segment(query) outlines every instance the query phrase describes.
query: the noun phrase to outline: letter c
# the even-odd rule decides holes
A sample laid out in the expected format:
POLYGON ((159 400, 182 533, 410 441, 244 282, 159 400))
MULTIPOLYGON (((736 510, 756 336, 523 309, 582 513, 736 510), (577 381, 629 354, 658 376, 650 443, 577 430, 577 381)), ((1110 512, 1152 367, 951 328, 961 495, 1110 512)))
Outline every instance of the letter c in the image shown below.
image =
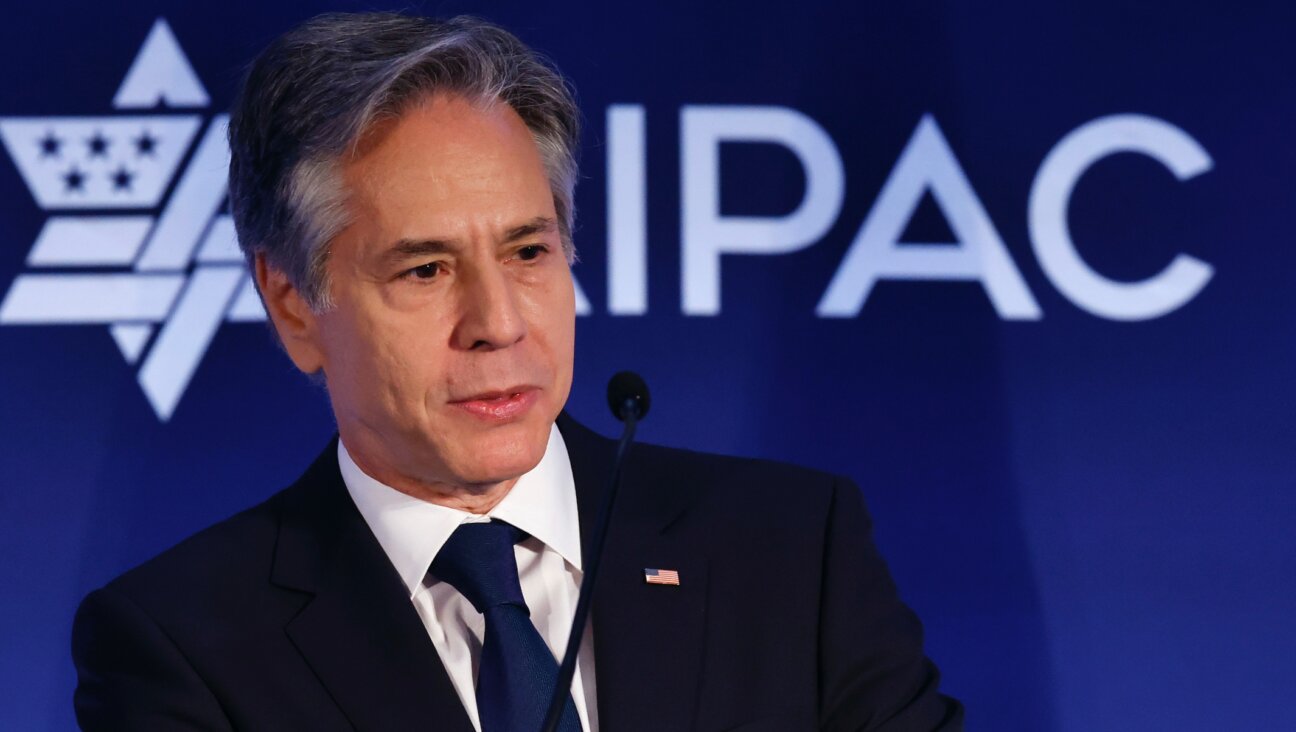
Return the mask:
POLYGON ((1046 276, 1069 300, 1088 312, 1108 319, 1130 321, 1152 319, 1168 314, 1191 300, 1210 281, 1214 271, 1212 265, 1185 254, 1178 254, 1165 269, 1153 277, 1132 284, 1106 278, 1088 266, 1079 255, 1070 236, 1067 217, 1071 193, 1082 175, 1097 161, 1114 153, 1133 152, 1150 156, 1168 168, 1181 182, 1211 169, 1214 163, 1204 148, 1184 131, 1165 121, 1144 115, 1126 114, 1098 118, 1074 130, 1057 143, 1043 161, 1031 189, 1028 207, 1028 219, 1033 249, 1046 276))

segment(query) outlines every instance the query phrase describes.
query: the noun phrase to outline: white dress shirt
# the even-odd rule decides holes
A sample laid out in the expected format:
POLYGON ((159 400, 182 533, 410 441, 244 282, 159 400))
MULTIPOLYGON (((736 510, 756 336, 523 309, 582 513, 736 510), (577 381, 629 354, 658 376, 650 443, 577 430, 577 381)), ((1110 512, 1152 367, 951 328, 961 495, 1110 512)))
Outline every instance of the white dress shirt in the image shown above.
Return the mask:
MULTIPOLYGON (((506 496, 487 515, 477 515, 417 499, 379 482, 361 471, 339 440, 338 458, 341 474, 352 499, 407 587, 413 603, 474 727, 482 730, 474 691, 486 621, 452 585, 432 579, 427 572, 438 551, 461 523, 486 521, 493 517, 505 521, 530 535, 515 547, 521 588, 537 630, 558 659, 565 651, 582 575, 579 523, 574 481, 565 443, 554 425, 542 460, 533 470, 521 476, 506 496)), ((584 731, 598 732, 591 634, 587 626, 572 685, 572 696, 584 731)))

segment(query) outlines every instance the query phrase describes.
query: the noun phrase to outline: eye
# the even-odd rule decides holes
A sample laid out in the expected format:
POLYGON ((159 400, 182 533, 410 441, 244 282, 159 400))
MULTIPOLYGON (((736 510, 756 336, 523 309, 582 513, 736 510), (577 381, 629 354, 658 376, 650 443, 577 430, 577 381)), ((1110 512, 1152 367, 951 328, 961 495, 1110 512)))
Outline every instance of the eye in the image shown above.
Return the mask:
POLYGON ((523 261, 531 261, 537 259, 543 254, 548 251, 548 246, 539 244, 525 246, 517 251, 517 258, 523 261))
POLYGON ((405 274, 417 279, 430 280, 436 277, 441 271, 441 263, 437 262, 430 262, 408 270, 405 274))

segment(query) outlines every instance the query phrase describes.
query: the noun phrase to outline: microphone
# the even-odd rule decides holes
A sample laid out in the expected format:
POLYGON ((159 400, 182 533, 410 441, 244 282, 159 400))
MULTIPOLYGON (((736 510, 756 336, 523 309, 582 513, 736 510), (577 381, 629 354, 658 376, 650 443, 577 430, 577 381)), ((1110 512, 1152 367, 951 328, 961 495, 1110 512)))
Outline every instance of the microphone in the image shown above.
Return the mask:
POLYGON ((644 418, 649 410, 650 400, 647 385, 638 374, 628 371, 623 371, 614 375, 609 383, 607 396, 609 406, 617 419, 627 423, 629 429, 634 430, 634 422, 644 418))
POLYGON ((618 443, 608 488, 596 519, 588 560, 582 580, 566 649, 559 670, 557 681, 541 731, 554 732, 562 714, 575 670, 579 649, 587 622, 595 582, 617 490, 624 457, 635 433, 637 421, 646 416, 650 403, 648 388, 641 376, 629 371, 623 371, 614 375, 608 385, 607 395, 609 407, 616 418, 624 423, 623 433, 618 443))

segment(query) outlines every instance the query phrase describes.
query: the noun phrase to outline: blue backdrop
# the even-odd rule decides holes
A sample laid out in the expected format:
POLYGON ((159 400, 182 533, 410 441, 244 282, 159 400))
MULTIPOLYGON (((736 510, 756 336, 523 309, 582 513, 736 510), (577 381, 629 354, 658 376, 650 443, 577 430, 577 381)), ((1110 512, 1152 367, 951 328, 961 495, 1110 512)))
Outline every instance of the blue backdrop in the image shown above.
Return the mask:
MULTIPOLYGON (((1288 4, 1012 3, 748 3, 741 8, 663 3, 555 8, 535 3, 427 3, 417 9, 436 16, 470 11, 505 25, 551 56, 576 85, 586 121, 575 270, 587 307, 578 324, 577 375, 569 410, 606 434, 603 384, 615 369, 637 368, 653 387, 655 408, 640 432, 647 441, 799 462, 847 474, 861 483, 901 592, 926 622, 929 650, 977 730, 1279 729, 1290 725, 1287 697, 1296 685, 1296 427, 1296 258, 1290 213, 1296 209, 1296 87, 1290 78, 1295 15, 1288 4)), ((220 184, 220 121, 245 64, 269 39, 315 12, 362 4, 230 0, 214 4, 51 2, 7 6, 0 39, 0 427, 0 728, 72 729, 69 627, 79 597, 130 566, 287 484, 333 433, 326 400, 271 344, 231 252, 220 184)))

